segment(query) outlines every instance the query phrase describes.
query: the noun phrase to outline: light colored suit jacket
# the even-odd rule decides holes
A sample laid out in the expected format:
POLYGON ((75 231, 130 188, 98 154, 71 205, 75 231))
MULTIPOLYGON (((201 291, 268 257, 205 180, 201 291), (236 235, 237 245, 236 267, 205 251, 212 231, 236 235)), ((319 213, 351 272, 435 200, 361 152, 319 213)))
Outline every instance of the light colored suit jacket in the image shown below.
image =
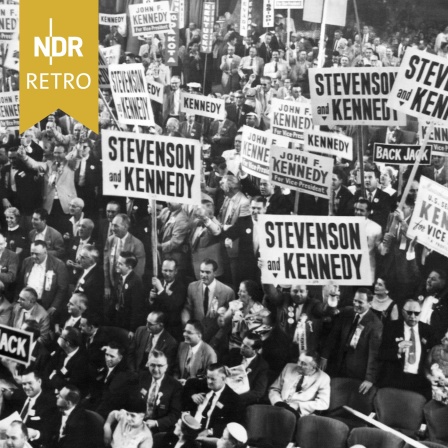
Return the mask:
MULTIPOLYGON (((39 341, 45 344, 50 341, 50 317, 44 308, 40 304, 36 303, 29 313, 29 317, 26 318, 36 320, 39 325, 40 332, 40 336, 39 341)), ((9 323, 8 325, 15 328, 20 328, 20 324, 19 319, 22 313, 22 309, 17 302, 13 307, 9 323)))
POLYGON ((328 410, 330 401, 330 377, 324 372, 319 370, 313 375, 305 377, 301 392, 295 392, 297 384, 301 376, 297 365, 289 362, 284 368, 282 372, 269 389, 269 398, 272 405, 281 401, 285 401, 290 397, 288 404, 295 409, 300 409, 302 416, 311 414, 316 411, 328 410))
MULTIPOLYGON (((63 238, 60 232, 53 228, 47 225, 45 236, 45 241, 47 245, 47 250, 49 254, 54 256, 60 259, 65 255, 65 247, 63 238)), ((31 243, 34 243, 36 236, 38 232, 34 229, 29 232, 29 239, 31 243)))
POLYGON ((14 282, 17 276, 17 272, 19 263, 19 256, 14 252, 10 250, 5 248, 2 253, 0 257, 0 281, 4 283, 6 287, 10 284, 14 282))
MULTIPOLYGON (((198 375, 205 375, 209 365, 217 362, 217 356, 213 348, 203 341, 202 340, 201 345, 190 361, 189 367, 190 373, 189 378, 194 378, 198 375)), ((179 377, 183 377, 184 372, 187 359, 190 348, 189 344, 182 342, 179 347, 178 352, 176 371, 179 375, 179 377)))

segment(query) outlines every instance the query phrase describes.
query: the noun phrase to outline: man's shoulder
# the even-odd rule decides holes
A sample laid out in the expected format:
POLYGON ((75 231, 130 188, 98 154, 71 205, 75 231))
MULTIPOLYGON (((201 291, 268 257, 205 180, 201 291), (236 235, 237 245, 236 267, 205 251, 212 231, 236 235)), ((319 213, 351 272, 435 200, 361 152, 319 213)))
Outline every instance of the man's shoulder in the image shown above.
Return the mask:
POLYGON ((232 288, 217 280, 215 280, 216 284, 215 290, 216 292, 216 288, 220 289, 226 292, 233 292, 233 290, 232 288))
POLYGON ((50 226, 47 226, 47 230, 48 234, 54 237, 60 237, 62 240, 62 236, 61 233, 54 228, 50 226))
POLYGON ((165 374, 161 384, 162 389, 163 388, 167 388, 170 392, 170 393, 175 392, 179 390, 183 390, 181 383, 170 375, 165 374))
POLYGON ((60 270, 62 269, 65 270, 65 264, 58 258, 52 255, 48 254, 47 257, 47 270, 50 269, 54 268, 54 267, 60 270))

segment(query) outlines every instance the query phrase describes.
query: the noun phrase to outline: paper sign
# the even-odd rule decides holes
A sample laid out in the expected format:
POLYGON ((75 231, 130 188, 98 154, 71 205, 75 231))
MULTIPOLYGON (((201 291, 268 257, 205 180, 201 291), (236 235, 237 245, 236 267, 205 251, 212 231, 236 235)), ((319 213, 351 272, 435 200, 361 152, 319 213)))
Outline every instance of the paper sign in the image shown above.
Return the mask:
POLYGON ((185 92, 181 92, 180 99, 180 111, 189 114, 193 114, 207 117, 215 119, 225 119, 225 102, 223 99, 219 99, 196 94, 190 94, 185 92))
POLYGON ((272 100, 270 128, 273 134, 295 139, 303 140, 305 131, 313 128, 313 120, 311 114, 311 105, 304 103, 299 103, 275 98, 272 100))
POLYGON ((129 10, 132 33, 133 36, 144 36, 150 34, 161 33, 169 31, 170 27, 169 1, 162 1, 154 2, 143 4, 128 5, 129 10))
MULTIPOLYGON (((448 126, 446 125, 437 124, 434 126, 434 130, 428 141, 428 144, 432 145, 432 155, 443 156, 448 156, 448 126)), ((426 122, 419 121, 419 137, 420 141, 423 141, 426 135, 427 130, 430 124, 426 122)))
MULTIPOLYGON (((389 164, 396 164, 405 165, 414 164, 421 145, 393 144, 374 143, 374 162, 379 162, 389 164)), ((420 165, 430 165, 431 161, 431 154, 432 146, 428 145, 425 150, 420 161, 420 165)))
POLYGON ((304 132, 305 148, 307 150, 342 158, 349 160, 353 160, 353 138, 341 134, 318 131, 309 130, 304 132))
POLYGON ((25 365, 30 363, 32 341, 33 343, 33 337, 32 333, 14 328, 4 325, 0 325, 0 356, 25 365))

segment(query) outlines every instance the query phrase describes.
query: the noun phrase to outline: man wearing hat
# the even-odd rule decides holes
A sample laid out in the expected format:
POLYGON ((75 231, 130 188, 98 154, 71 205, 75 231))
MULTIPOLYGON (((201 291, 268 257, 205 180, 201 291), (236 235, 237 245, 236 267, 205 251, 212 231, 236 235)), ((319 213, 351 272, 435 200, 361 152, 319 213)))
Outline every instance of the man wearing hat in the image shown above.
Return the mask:
POLYGON ((241 425, 237 423, 232 422, 227 425, 221 437, 217 443, 217 448, 245 448, 248 438, 247 432, 245 428, 241 425))
POLYGON ((196 82, 190 82, 186 84, 189 89, 189 93, 196 94, 201 94, 201 89, 202 87, 200 83, 196 82))

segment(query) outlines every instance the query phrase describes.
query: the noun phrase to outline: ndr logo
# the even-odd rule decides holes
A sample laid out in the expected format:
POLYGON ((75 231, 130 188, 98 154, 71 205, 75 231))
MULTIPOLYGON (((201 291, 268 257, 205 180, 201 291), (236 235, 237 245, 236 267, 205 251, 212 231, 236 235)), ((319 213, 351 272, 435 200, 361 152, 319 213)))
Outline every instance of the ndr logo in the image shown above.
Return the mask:
POLYGON ((71 36, 66 39, 66 38, 59 36, 53 36, 52 30, 53 20, 51 17, 49 20, 49 36, 45 37, 45 44, 40 37, 34 37, 34 57, 39 57, 40 53, 49 58, 49 64, 52 65, 53 57, 65 57, 63 56, 73 57, 75 52, 78 57, 83 57, 81 49, 83 42, 82 38, 71 36))

